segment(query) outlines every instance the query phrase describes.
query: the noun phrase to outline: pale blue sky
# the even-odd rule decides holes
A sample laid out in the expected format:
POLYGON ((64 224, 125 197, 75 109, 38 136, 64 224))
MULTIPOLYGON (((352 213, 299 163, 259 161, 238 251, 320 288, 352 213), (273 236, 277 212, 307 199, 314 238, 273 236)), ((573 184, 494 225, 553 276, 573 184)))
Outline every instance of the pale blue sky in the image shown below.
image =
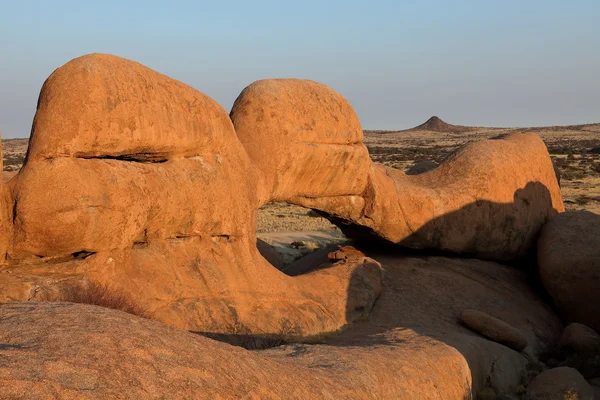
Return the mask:
POLYGON ((132 59, 188 84, 214 98, 228 111, 241 90, 255 80, 272 77, 294 77, 312 79, 327 84, 347 97, 358 114, 365 129, 402 129, 418 125, 434 114, 450 123, 486 126, 528 126, 600 122, 600 0, 556 1, 552 0, 442 1, 425 0, 397 1, 282 1, 101 1, 0 1, 0 130, 4 137, 27 137, 29 133, 40 87, 53 70, 73 58, 90 52, 105 52, 132 59))

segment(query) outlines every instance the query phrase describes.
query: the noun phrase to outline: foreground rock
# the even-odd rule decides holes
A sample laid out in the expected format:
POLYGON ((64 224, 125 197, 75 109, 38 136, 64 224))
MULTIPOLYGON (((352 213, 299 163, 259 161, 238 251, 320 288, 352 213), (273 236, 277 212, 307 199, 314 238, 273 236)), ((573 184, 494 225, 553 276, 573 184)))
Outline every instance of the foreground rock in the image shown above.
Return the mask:
POLYGON ((543 372, 531 381, 527 387, 526 400, 569 400, 573 399, 580 400, 594 400, 594 395, 592 387, 586 381, 575 369, 566 367, 560 367, 543 372))
POLYGON ((596 331, 600 331, 600 313, 597 308, 600 303, 600 216, 587 211, 576 211, 561 214, 551 219, 544 227, 538 242, 538 255, 540 275, 544 285, 559 308, 566 322, 578 322, 588 326, 596 331))
POLYGON ((290 79, 274 79, 254 82, 240 94, 230 113, 237 134, 247 151, 250 158, 261 170, 264 178, 260 198, 261 204, 271 201, 285 201, 324 212, 348 237, 369 240, 380 239, 413 248, 445 250, 484 258, 505 260, 524 257, 534 244, 541 228, 548 219, 564 209, 560 190, 548 151, 540 138, 532 134, 516 134, 470 144, 427 173, 409 176, 402 171, 373 164, 362 141, 362 131, 359 121, 349 104, 332 90, 315 82, 290 79))
POLYGON ((0 306, 0 359, 7 360, 0 370, 0 388, 17 398, 25 393, 33 397, 134 398, 148 397, 187 398, 283 398, 287 399, 326 398, 363 399, 380 398, 409 399, 464 399, 479 393, 514 394, 525 381, 527 360, 522 354, 482 337, 459 324, 456 318, 462 309, 473 306, 499 316, 523 333, 530 345, 532 358, 547 351, 546 344, 556 341, 560 332, 560 321, 529 287, 525 273, 491 262, 430 257, 404 257, 368 254, 380 260, 384 269, 385 288, 369 316, 349 326, 339 335, 319 338, 319 344, 296 344, 260 351, 248 351, 123 313, 91 306, 51 303, 11 303, 0 306))
POLYGON ((488 314, 475 310, 463 310, 460 315, 461 322, 474 331, 492 340, 505 345, 517 351, 520 351, 526 348, 528 344, 527 340, 519 331, 503 321, 488 314))

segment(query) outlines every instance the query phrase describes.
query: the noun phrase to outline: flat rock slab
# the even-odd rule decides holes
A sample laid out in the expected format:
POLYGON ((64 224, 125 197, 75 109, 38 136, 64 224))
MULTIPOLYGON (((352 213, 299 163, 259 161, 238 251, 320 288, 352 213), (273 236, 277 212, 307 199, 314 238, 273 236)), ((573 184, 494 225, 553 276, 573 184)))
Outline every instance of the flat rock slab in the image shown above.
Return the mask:
POLYGON ((246 398, 250 397, 278 399, 336 398, 353 399, 391 398, 398 399, 463 399, 484 390, 500 394, 514 394, 523 381, 527 360, 518 352, 481 337, 458 323, 456 316, 469 305, 504 313, 499 316, 522 332, 529 342, 534 355, 545 351, 544 343, 556 341, 560 333, 560 321, 528 285, 526 273, 492 262, 431 257, 405 257, 381 255, 377 257, 384 269, 384 289, 368 317, 350 326, 339 335, 320 339, 320 344, 293 344, 261 351, 249 351, 128 314, 98 307, 65 303, 9 303, 0 306, 0 385, 9 397, 150 398, 246 398))

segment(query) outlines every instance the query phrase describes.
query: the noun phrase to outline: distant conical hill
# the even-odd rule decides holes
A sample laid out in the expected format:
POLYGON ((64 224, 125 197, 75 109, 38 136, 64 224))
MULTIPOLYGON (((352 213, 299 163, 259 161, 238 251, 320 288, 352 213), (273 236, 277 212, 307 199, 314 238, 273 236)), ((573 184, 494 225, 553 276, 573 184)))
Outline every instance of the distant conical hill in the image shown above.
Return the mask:
POLYGON ((424 123, 409 130, 423 130, 436 132, 447 133, 460 133, 472 130, 472 127, 461 126, 449 124, 445 122, 438 117, 437 116, 433 116, 424 123))

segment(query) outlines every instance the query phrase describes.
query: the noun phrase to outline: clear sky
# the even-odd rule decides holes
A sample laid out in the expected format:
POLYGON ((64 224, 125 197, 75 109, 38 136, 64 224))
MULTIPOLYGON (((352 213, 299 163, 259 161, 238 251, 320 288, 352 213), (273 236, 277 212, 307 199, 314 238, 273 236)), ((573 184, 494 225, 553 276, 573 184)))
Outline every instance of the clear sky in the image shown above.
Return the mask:
POLYGON ((73 58, 92 52, 110 53, 132 59, 188 84, 214 98, 228 111, 241 90, 255 80, 272 77, 293 77, 311 79, 327 84, 345 96, 354 107, 365 129, 404 129, 420 124, 434 114, 453 124, 488 126, 532 126, 600 122, 600 0, 494 0, 320 1, 244 1, 240 0, 218 1, 60 1, 0 0, 0 130, 4 137, 27 137, 29 133, 40 87, 51 71, 73 58))

